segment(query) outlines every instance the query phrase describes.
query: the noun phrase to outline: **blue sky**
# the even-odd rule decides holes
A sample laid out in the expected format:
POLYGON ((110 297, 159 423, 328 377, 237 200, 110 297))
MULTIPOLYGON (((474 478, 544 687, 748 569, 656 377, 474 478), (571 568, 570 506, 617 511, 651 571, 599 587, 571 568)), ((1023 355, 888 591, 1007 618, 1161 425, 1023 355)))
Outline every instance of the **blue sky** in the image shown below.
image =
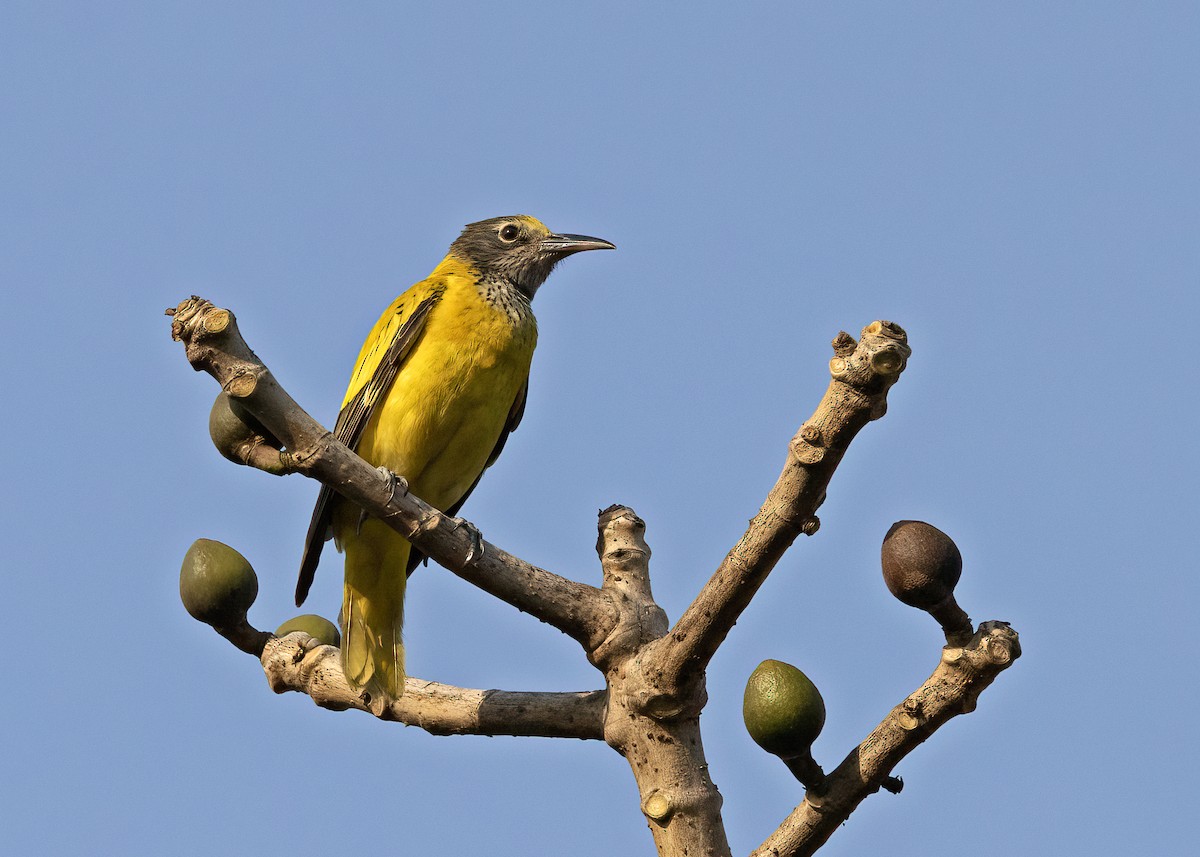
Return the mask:
MULTIPOLYGON (((270 629, 295 613, 289 602, 315 485, 229 466, 209 445, 205 421, 216 385, 189 369, 161 311, 195 292, 233 309, 249 342, 312 415, 332 425, 351 364, 369 326, 394 295, 429 272, 466 221, 527 211, 559 230, 601 235, 620 249, 566 261, 536 299, 541 334, 525 421, 464 511, 491 541, 549 569, 596 584, 595 510, 621 501, 647 520, 656 595, 674 620, 737 537, 777 475, 789 438, 821 397, 832 335, 886 317, 907 328, 914 354, 883 419, 861 433, 832 483, 820 533, 789 552, 711 665, 704 740, 735 854, 757 846, 802 796, 782 764, 757 750, 740 724, 742 684, 758 661, 774 657, 801 666, 823 691, 829 715, 815 757, 832 766, 935 667, 940 641, 931 619, 892 600, 879 578, 878 543, 893 520, 923 518, 954 536, 966 558, 959 600, 975 620, 1011 620, 1026 654, 980 701, 898 766, 906 791, 868 799, 823 854, 1182 853, 1194 846, 1196 668, 1191 660, 1196 583, 1195 324, 1200 280, 1200 11, 1189 3, 483 4, 110 4, 10 2, 0 24, 0 264, 8 541, 0 584, 8 637, 1 722, 6 845, 15 853, 285 854, 355 847, 393 853, 653 853, 627 764, 599 742, 440 737, 270 693, 256 664, 186 616, 176 594, 179 561, 197 536, 224 540, 257 566, 262 590, 250 620, 270 629)), ((465 686, 587 690, 601 681, 570 640, 431 566, 410 587, 407 636, 412 673, 465 686)), ((341 585, 330 563, 306 606, 335 616, 341 585)))

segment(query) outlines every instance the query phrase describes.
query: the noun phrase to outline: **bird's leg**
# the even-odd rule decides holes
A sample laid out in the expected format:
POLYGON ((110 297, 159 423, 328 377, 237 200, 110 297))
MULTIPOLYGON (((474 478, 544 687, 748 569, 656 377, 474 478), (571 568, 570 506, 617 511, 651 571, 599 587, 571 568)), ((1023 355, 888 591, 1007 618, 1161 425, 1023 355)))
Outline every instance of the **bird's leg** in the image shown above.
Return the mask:
MULTIPOLYGON (((409 492, 409 484, 406 478, 381 465, 375 469, 389 482, 389 504, 397 495, 397 490, 402 497, 409 492)), ((361 535, 362 527, 369 514, 365 509, 361 509, 356 526, 356 535, 361 535)))
POLYGON ((475 526, 465 519, 460 517, 450 517, 455 529, 465 528, 471 542, 464 560, 464 565, 470 565, 484 556, 484 548, 481 533, 475 526))

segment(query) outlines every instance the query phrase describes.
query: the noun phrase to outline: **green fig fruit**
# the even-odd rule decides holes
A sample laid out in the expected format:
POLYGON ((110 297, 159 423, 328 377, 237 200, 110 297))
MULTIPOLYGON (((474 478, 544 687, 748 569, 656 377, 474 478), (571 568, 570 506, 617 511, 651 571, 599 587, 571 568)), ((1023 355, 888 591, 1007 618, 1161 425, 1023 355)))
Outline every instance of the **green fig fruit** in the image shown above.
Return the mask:
POLYGON ((239 455, 239 448, 245 444, 256 440, 280 450, 283 445, 239 402, 224 392, 220 392, 215 399, 209 415, 209 427, 210 437, 218 451, 227 459, 239 464, 245 463, 239 455))
POLYGON ((256 575, 248 561, 234 549, 220 542, 207 539, 197 539, 188 550, 183 561, 180 574, 180 595, 186 609, 193 618, 217 628, 233 628, 245 622, 246 614, 257 596, 258 584, 256 575))
POLYGON ((812 744, 821 732, 825 719, 825 707, 819 691, 802 671, 784 662, 769 659, 762 662, 749 677, 744 693, 743 714, 746 727, 753 740, 766 751, 786 759, 808 754, 812 744))
POLYGON ((275 632, 276 637, 283 637, 292 632, 301 631, 325 645, 340 647, 341 636, 338 628, 332 622, 316 614, 304 614, 285 621, 275 632))

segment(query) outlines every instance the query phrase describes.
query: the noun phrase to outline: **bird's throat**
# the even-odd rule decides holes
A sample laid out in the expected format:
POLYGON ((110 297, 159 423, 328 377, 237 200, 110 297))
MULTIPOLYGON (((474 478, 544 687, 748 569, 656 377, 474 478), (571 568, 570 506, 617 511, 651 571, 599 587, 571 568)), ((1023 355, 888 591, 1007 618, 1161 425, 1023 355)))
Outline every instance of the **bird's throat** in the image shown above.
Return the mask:
POLYGON ((514 281, 506 278, 485 278, 477 279, 476 285, 483 300, 500 311, 504 312, 513 324, 527 323, 533 320, 531 305, 533 294, 514 281))

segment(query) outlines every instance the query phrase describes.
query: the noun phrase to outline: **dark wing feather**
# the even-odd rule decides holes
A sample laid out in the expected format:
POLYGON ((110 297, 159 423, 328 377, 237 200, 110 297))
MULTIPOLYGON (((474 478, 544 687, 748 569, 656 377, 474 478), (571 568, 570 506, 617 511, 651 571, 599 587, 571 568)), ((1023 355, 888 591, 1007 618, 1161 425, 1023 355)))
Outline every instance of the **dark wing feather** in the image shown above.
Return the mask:
MULTIPOLYGON (((447 515, 456 516, 458 512, 481 480, 484 471, 496 461, 501 453, 509 436, 519 425, 524 413, 527 396, 528 378, 519 390, 510 410, 505 424, 495 445, 479 475, 459 500, 445 510, 447 515)), ((425 556, 414 545, 410 552, 406 571, 410 575, 418 565, 425 561, 425 556)))
MULTIPOLYGON (((437 291, 419 303, 397 331, 372 376, 345 405, 339 414, 333 434, 335 439, 354 450, 377 405, 386 395, 404 362, 422 333, 430 311, 441 297, 441 292, 437 291)), ((304 602, 312 585, 324 543, 330 536, 330 528, 336 491, 328 485, 322 485, 308 529, 295 595, 297 607, 304 602)))

